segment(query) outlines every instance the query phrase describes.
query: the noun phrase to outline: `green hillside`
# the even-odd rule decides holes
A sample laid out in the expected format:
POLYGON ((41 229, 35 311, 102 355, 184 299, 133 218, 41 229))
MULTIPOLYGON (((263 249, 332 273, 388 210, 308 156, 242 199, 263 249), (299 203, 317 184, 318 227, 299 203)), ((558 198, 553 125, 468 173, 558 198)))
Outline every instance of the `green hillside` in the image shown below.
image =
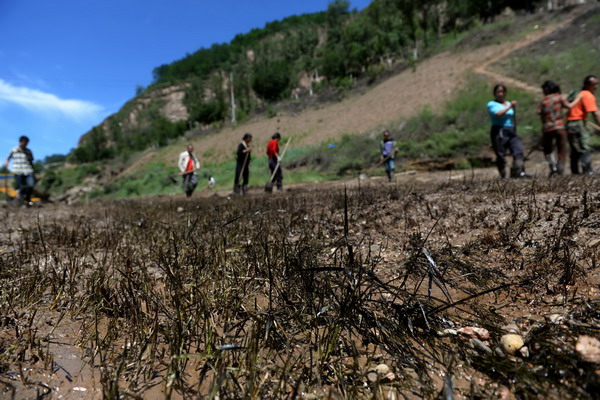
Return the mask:
POLYGON ((390 73, 391 64, 395 71, 414 65, 422 58, 440 49, 445 35, 453 36, 483 22, 489 21, 507 7, 519 10, 531 8, 533 2, 520 2, 512 0, 485 2, 478 0, 374 0, 364 11, 350 11, 348 0, 334 0, 324 12, 290 17, 269 23, 264 28, 237 35, 230 43, 215 44, 208 48, 200 49, 175 62, 154 68, 154 82, 139 93, 139 97, 147 96, 151 104, 136 112, 136 125, 125 123, 138 104, 133 99, 101 126, 88 132, 70 156, 70 161, 81 163, 113 158, 128 153, 166 145, 195 127, 211 125, 217 128, 229 120, 231 113, 229 88, 235 86, 235 108, 236 120, 242 122, 250 116, 259 113, 272 113, 271 104, 290 98, 290 94, 309 90, 330 99, 330 92, 349 89, 366 79, 368 83, 390 73), (173 121, 160 114, 161 101, 152 94, 162 88, 180 86, 185 92, 184 103, 189 115, 186 121, 173 121), (307 86, 298 81, 303 77, 311 82, 307 86))
MULTIPOLYGON (((250 115, 264 113, 264 119, 277 115, 277 109, 303 106, 296 101, 269 95, 261 97, 253 87, 260 72, 260 64, 290 69, 291 77, 309 65, 316 70, 331 72, 315 89, 315 98, 331 102, 328 92, 343 97, 370 90, 372 82, 383 85, 390 76, 417 67, 432 55, 444 51, 469 53, 479 48, 517 41, 537 28, 538 24, 556 24, 564 13, 521 14, 514 17, 501 17, 491 22, 491 14, 462 7, 469 2, 444 2, 447 8, 442 19, 435 24, 426 7, 420 9, 413 21, 429 16, 416 25, 403 25, 407 10, 398 7, 406 2, 375 1, 361 13, 349 11, 345 2, 333 2, 326 12, 289 18, 238 36, 230 43, 203 49, 171 64, 158 67, 155 72, 156 81, 140 97, 166 87, 186 86, 188 93, 185 100, 192 119, 201 115, 220 115, 207 129, 198 129, 199 119, 174 123, 159 115, 158 105, 136 115, 141 122, 138 130, 124 132, 118 129, 135 103, 131 102, 107 122, 112 129, 110 138, 99 128, 92 130, 87 139, 68 158, 72 163, 69 168, 56 168, 47 172, 41 183, 41 189, 57 194, 86 180, 98 183, 87 196, 123 197, 178 193, 181 188, 170 183, 167 175, 176 171, 171 161, 174 151, 182 146, 180 136, 185 135, 185 141, 218 134, 227 127, 225 116, 230 112, 221 80, 224 71, 231 71, 236 77, 246 73, 247 95, 244 103, 243 87, 236 85, 238 117, 241 127, 250 115), (336 75, 325 67, 325 58, 337 51, 334 42, 350 55, 344 61, 344 74, 336 75), (371 33, 363 38, 398 45, 395 51, 383 45, 376 51, 358 36, 349 35, 360 25, 371 33), (297 54, 309 31, 318 35, 313 52, 303 51, 304 57, 285 59, 286 54, 297 54), (352 69, 350 48, 357 49, 364 45, 369 51, 362 68, 352 69), (120 172, 150 153, 159 155, 143 167, 124 173, 120 172), (385 54, 399 58, 392 70, 387 69, 375 55, 385 54), (213 94, 221 88, 221 96, 206 102, 199 96, 212 84, 213 94), (250 63, 245 56, 250 48, 254 51, 254 62, 250 63), (412 57, 415 47, 420 58, 416 64, 412 57), (401 25, 394 31, 392 21, 401 25), (389 39, 395 34, 404 39, 389 39), (412 37, 407 26, 415 29, 412 37), (331 32, 338 32, 335 42, 331 32)), ((490 82, 475 73, 466 76, 455 93, 440 93, 440 108, 425 107, 407 119, 382 120, 379 127, 391 129, 400 149, 399 168, 416 159, 429 160, 432 168, 466 168, 488 165, 492 159, 483 151, 489 147, 487 117, 484 105, 490 98, 490 82)), ((490 66, 494 70, 536 86, 544 79, 552 77, 569 89, 588 71, 599 65, 597 39, 600 35, 599 7, 588 7, 587 11, 567 27, 524 47, 490 66), (552 54, 548 56, 543 50, 549 41, 554 41, 552 54), (587 34, 576 31, 584 26, 587 34), (576 38, 577 46, 567 45, 576 38)), ((286 183, 332 179, 367 171, 374 174, 380 130, 367 132, 348 132, 336 138, 293 147, 286 158, 286 183)), ((520 133, 527 142, 533 142, 540 125, 534 111, 538 96, 533 92, 511 88, 510 96, 520 103, 520 133)), ((202 153, 204 177, 215 176, 217 183, 216 188, 229 188, 233 179, 233 157, 212 157, 209 147, 202 153)), ((252 184, 267 181, 266 159, 258 154, 253 164, 252 184)), ((435 90, 435 76, 423 90, 435 90)), ((282 94, 293 87, 291 79, 282 94)), ((421 2, 431 5, 441 2, 421 2)), ((310 107, 321 108, 313 102, 310 107)))

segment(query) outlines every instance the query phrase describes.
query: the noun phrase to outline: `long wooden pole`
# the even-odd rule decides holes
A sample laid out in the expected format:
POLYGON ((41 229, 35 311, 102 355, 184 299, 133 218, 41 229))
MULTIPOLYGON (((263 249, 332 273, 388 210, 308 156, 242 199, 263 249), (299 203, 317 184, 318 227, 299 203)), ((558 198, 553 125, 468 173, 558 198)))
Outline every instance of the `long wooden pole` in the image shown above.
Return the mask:
POLYGON ((598 131, 600 131, 600 126, 599 126, 596 124, 590 121, 586 121, 587 124, 593 128, 598 131))
POLYGON ((291 141, 291 136, 286 143, 286 144, 278 162, 271 177, 269 181, 269 183, 272 183, 272 181, 276 173, 279 168, 284 156, 288 146, 291 141))

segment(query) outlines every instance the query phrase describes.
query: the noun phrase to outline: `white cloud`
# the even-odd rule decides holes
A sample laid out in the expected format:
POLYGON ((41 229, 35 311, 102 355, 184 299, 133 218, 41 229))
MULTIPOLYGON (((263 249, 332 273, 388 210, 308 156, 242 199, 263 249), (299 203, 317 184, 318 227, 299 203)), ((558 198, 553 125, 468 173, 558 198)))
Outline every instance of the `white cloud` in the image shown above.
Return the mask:
POLYGON ((87 119, 95 119, 104 111, 102 107, 94 103, 80 100, 62 99, 53 94, 47 93, 37 90, 24 87, 15 87, 0 79, 0 101, 5 101, 22 107, 34 112, 53 113, 58 112, 69 118, 78 120, 87 119))

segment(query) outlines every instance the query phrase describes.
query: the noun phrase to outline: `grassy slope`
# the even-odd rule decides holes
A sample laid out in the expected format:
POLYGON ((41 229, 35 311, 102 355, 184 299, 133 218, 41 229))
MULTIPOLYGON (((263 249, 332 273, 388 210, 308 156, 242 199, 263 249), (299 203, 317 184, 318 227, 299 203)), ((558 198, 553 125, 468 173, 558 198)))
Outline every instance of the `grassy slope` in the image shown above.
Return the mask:
POLYGON ((494 70, 532 84, 538 87, 546 80, 553 80, 561 85, 564 93, 572 89, 580 87, 584 77, 590 74, 599 74, 600 58, 600 7, 598 7, 579 17, 566 29, 560 30, 537 42, 518 50, 505 59, 493 66, 494 70))
MULTIPOLYGON (((204 177, 215 176, 218 189, 230 188, 233 180, 233 151, 244 132, 253 132, 255 153, 251 173, 251 185, 260 186, 269 178, 263 149, 271 134, 276 131, 293 140, 286 162, 286 183, 323 180, 367 170, 376 163, 380 132, 385 128, 390 129, 398 142, 402 158, 456 159, 455 167, 479 166, 481 161, 481 150, 488 148, 488 122, 484 105, 489 99, 492 82, 470 71, 504 53, 509 54, 518 42, 544 48, 548 40, 545 29, 551 32, 552 26, 572 15, 567 13, 557 14, 531 15, 479 27, 459 38, 445 38, 444 47, 450 50, 421 61, 415 71, 405 71, 357 95, 350 96, 336 103, 324 104, 299 114, 281 113, 273 118, 258 118, 236 127, 226 127, 217 133, 208 135, 190 132, 187 139, 194 144, 204 164, 204 177)), ((180 188, 169 181, 168 174, 175 172, 176 159, 185 141, 146 154, 134 163, 101 191, 92 195, 115 197, 178 193, 180 188)), ((537 100, 531 92, 511 87, 509 97, 519 101, 520 135, 530 136, 539 130, 539 124, 533 111, 537 100)), ((524 47, 491 68, 536 86, 539 74, 535 72, 530 75, 514 73, 515 65, 523 65, 522 71, 532 70, 525 62, 528 47, 524 47)), ((573 47, 557 47, 556 60, 568 57, 573 47)), ((552 63, 553 68, 566 68, 560 62, 552 63)), ((592 40, 591 36, 579 40, 592 40)), ((561 33, 551 33, 551 38, 561 33)))

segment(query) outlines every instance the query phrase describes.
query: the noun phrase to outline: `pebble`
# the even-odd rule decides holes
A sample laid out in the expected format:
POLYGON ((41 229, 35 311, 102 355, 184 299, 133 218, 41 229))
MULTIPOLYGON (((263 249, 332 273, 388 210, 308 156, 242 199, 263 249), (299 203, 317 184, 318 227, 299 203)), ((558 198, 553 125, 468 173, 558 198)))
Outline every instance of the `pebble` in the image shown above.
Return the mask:
POLYGON ((469 338, 476 338, 482 340, 488 340, 490 339, 490 335, 488 330, 484 328, 476 327, 465 327, 457 330, 458 333, 462 336, 469 338))
POLYGON ((575 348, 578 353, 582 359, 588 362, 595 363, 600 363, 600 340, 590 336, 584 335, 578 338, 575 348))
POLYGON ((512 323, 514 324, 509 324, 501 328, 508 333, 517 334, 521 333, 520 332, 519 328, 516 324, 512 323))
POLYGON ((546 319, 549 323, 554 324, 558 324, 564 321, 564 316, 560 314, 552 314, 547 316, 546 315, 546 319))
POLYGON ((458 335, 458 331, 454 329, 445 329, 441 331, 437 331, 437 335, 441 337, 451 336, 455 336, 458 335))
POLYGON ((368 371, 366 375, 367 379, 371 382, 375 382, 378 380, 383 382, 388 381, 393 381, 395 378, 395 374, 391 373, 388 365, 382 363, 373 368, 368 371))
POLYGON ((390 371, 390 367, 385 364, 380 364, 375 367, 375 369, 379 375, 385 375, 389 373, 390 371))
POLYGON ((498 399, 501 400, 509 400, 511 397, 511 393, 509 389, 507 387, 503 386, 499 388, 498 389, 496 393, 498 399))
POLYGON ((590 248, 597 246, 599 243, 600 245, 600 237, 591 240, 587 243, 587 247, 591 247, 590 248))
POLYGON ((473 338, 469 340, 474 347, 474 348, 485 353, 489 355, 493 354, 493 352, 491 348, 480 340, 475 338, 473 338))
POLYGON ((178 212, 176 213, 182 213, 184 212, 184 208, 182 207, 178 207, 176 211, 178 212))
POLYGON ((376 371, 375 370, 371 370, 367 372, 366 376, 369 382, 376 382, 378 378, 378 375, 376 371))
POLYGON ((502 350, 506 353, 510 355, 514 355, 520 348, 524 346, 524 341, 523 337, 517 334, 506 334, 501 337, 501 342, 502 350))
POLYGON ((396 375, 393 372, 389 372, 388 375, 387 373, 383 379, 384 382, 391 382, 395 380, 396 379, 396 375))

